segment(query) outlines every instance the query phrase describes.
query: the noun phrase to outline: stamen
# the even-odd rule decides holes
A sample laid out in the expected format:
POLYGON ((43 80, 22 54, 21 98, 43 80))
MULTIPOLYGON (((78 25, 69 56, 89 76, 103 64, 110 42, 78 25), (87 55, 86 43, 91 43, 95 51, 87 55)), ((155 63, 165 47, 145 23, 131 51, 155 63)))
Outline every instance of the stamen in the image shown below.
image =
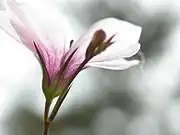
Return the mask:
MULTIPOLYGON (((68 72, 68 68, 67 68, 70 61, 73 56, 77 50, 79 48, 76 48, 70 55, 65 62, 62 67, 57 74, 57 82, 59 82, 64 79, 64 75, 65 77, 67 70, 68 72)), ((60 83, 57 83, 55 87, 56 87, 56 89, 59 87, 60 83)))
POLYGON ((71 40, 70 43, 70 49, 72 47, 74 40, 71 40))

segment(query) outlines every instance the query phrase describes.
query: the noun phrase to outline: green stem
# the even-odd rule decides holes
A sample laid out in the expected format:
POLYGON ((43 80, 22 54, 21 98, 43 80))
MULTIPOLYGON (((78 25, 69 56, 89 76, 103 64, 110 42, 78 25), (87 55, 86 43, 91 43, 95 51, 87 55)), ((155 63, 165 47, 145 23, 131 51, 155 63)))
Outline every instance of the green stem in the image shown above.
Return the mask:
POLYGON ((64 100, 70 89, 70 87, 60 96, 59 97, 54 107, 50 116, 49 115, 49 120, 50 122, 54 120, 55 116, 56 116, 59 109, 61 105, 64 100))
POLYGON ((44 126, 43 135, 48 135, 48 133, 50 122, 48 118, 48 117, 50 106, 52 102, 53 101, 46 100, 45 104, 44 115, 44 126))

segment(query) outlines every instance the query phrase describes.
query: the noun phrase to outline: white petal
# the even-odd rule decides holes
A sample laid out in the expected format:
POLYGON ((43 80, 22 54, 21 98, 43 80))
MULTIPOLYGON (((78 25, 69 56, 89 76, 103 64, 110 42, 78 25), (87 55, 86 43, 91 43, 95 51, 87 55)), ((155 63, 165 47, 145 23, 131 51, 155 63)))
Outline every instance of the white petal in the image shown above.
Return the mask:
POLYGON ((113 44, 104 51, 98 55, 92 58, 91 61, 92 62, 104 61, 117 60, 115 59, 130 57, 134 55, 138 52, 140 48, 140 44, 139 43, 135 44, 131 44, 129 45, 128 43, 128 45, 125 43, 119 42, 117 42, 113 44))
POLYGON ((87 65, 89 66, 93 66, 110 69, 119 70, 127 68, 138 63, 137 61, 131 61, 129 62, 121 58, 125 57, 129 57, 137 53, 140 47, 140 44, 138 44, 141 32, 141 27, 134 25, 130 23, 113 18, 108 18, 101 20, 96 23, 83 35, 82 35, 72 48, 70 50, 67 56, 69 56, 76 48, 78 48, 71 61, 72 66, 79 64, 84 60, 87 47, 92 39, 92 37, 95 31, 100 29, 104 30, 107 36, 107 39, 116 34, 116 35, 113 39, 113 41, 117 41, 114 44, 105 50, 105 51, 91 59, 87 65))
POLYGON ((138 43, 140 37, 141 31, 142 30, 141 27, 135 25, 125 21, 119 20, 115 18, 107 18, 99 21, 92 25, 92 27, 84 34, 83 34, 75 44, 75 46, 79 46, 81 49, 82 47, 81 52, 84 53, 85 53, 86 49, 90 42, 95 31, 101 29, 103 29, 105 32, 107 36, 108 39, 110 37, 115 34, 117 35, 113 38, 114 40, 112 41, 119 41, 125 43, 127 45, 135 44, 138 43))
POLYGON ((129 57, 135 54, 139 50, 140 46, 138 43, 140 36, 142 28, 140 27, 125 21, 120 20, 113 18, 105 18, 107 19, 103 19, 97 22, 84 34, 83 34, 71 49, 70 53, 71 52, 76 48, 78 47, 78 49, 76 53, 75 54, 76 59, 80 59, 78 60, 81 61, 85 58, 85 55, 87 47, 92 39, 92 37, 95 31, 101 29, 103 29, 105 32, 107 36, 107 39, 115 34, 116 34, 114 38, 113 37, 113 41, 117 41, 114 44, 105 51, 98 56, 97 56, 91 60, 94 61, 99 61, 111 59, 116 59, 122 57, 129 57))
POLYGON ((93 62, 87 63, 86 67, 87 66, 96 67, 107 69, 114 70, 122 70, 126 69, 135 65, 138 65, 139 63, 139 61, 137 60, 128 61, 124 59, 118 59, 116 60, 109 61, 103 62, 93 62))
POLYGON ((112 35, 116 34, 115 38, 112 38, 116 40, 116 41, 120 41, 126 43, 133 44, 138 43, 140 36, 142 28, 140 27, 125 21, 119 20, 115 18, 107 18, 102 20, 101 20, 94 24, 90 29, 88 33, 93 34, 96 30, 101 29, 103 29, 105 32, 107 36, 107 38, 111 37, 112 35))

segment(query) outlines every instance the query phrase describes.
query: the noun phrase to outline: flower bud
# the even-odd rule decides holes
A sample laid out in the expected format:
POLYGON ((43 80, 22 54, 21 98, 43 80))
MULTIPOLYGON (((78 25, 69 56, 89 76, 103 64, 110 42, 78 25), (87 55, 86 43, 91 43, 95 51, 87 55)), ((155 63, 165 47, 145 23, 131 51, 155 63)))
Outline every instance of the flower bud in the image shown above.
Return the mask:
POLYGON ((113 44, 112 40, 115 35, 112 35, 110 38, 106 40, 107 36, 106 38, 106 33, 101 29, 99 30, 97 30, 94 34, 92 39, 86 51, 86 59, 90 59, 95 56, 99 54, 104 51, 104 50, 112 44, 113 44))
POLYGON ((103 44, 104 40, 105 42, 106 36, 105 32, 101 29, 96 31, 95 32, 89 45, 86 51, 86 58, 90 58, 94 56, 95 54, 95 53, 101 44, 103 44))

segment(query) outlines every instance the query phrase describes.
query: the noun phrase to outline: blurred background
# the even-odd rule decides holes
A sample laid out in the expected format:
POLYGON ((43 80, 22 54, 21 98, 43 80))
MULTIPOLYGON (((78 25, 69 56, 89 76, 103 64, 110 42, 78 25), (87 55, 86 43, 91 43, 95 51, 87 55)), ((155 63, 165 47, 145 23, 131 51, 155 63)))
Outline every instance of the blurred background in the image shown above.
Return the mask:
MULTIPOLYGON (((180 135, 180 17, 180 0, 85 0, 60 0, 56 2, 60 13, 68 22, 71 25, 75 40, 78 36, 95 22, 106 17, 114 17, 134 23, 141 26, 143 30, 140 40, 142 46, 141 50, 144 54, 146 61, 141 70, 140 67, 133 67, 124 71, 115 71, 93 68, 88 69, 80 73, 74 82, 71 90, 64 102, 57 116, 50 129, 51 135, 180 135)), ((30 51, 23 46, 19 45, 12 39, 2 31, 0 31, 0 111, 0 135, 41 135, 42 127, 42 119, 44 104, 44 98, 41 88, 41 69, 38 62, 30 51)))

